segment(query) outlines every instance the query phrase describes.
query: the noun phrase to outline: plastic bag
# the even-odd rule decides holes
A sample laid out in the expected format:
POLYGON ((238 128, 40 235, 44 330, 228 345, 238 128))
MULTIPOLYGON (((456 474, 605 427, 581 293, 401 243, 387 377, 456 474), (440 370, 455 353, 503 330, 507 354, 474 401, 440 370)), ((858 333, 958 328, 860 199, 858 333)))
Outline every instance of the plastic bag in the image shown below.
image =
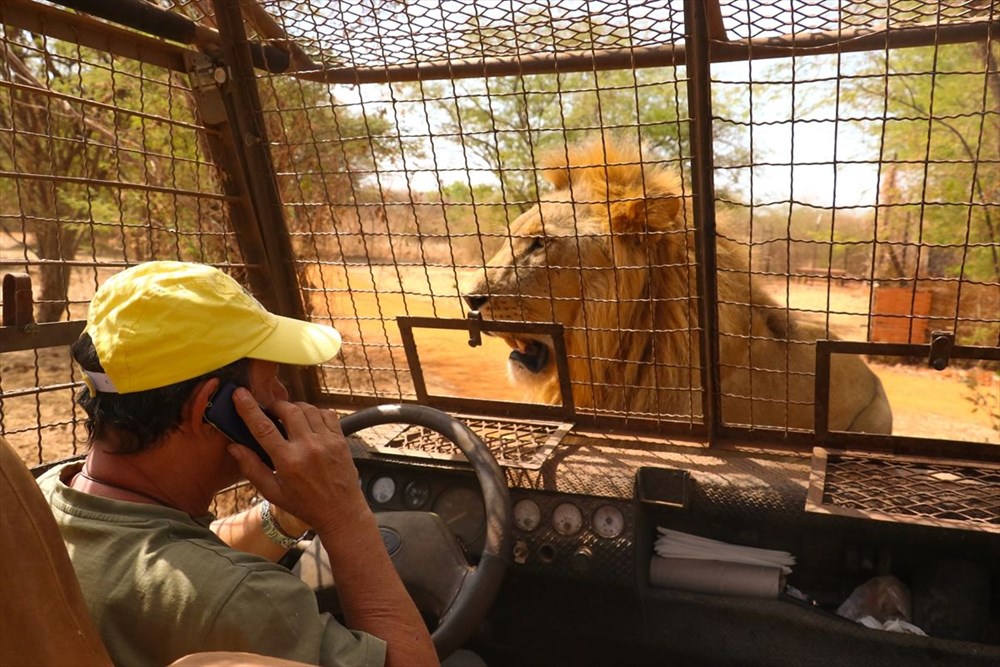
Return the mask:
POLYGON ((883 575, 872 579, 857 587, 852 593, 837 609, 837 614, 851 620, 858 621, 865 617, 870 617, 883 624, 890 620, 899 619, 907 622, 911 620, 911 597, 909 589, 898 579, 891 575, 883 575))

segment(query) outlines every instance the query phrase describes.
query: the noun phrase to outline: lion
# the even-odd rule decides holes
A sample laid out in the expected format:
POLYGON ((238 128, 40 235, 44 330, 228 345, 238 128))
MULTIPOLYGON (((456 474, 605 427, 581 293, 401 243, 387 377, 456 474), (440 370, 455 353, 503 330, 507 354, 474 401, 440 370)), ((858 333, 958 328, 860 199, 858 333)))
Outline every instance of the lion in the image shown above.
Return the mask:
MULTIPOLYGON (((679 176, 660 165, 642 164, 639 143, 605 135, 553 154, 543 161, 545 178, 555 189, 513 222, 501 250, 463 284, 463 299, 486 319, 560 323, 563 327, 574 402, 579 409, 609 413, 688 419, 701 416, 698 309, 694 235, 682 198, 679 176)), ((722 392, 722 415, 725 423, 813 430, 815 340, 828 337, 825 328, 776 303, 751 276, 741 245, 720 234, 717 243, 719 346, 718 375, 722 392)), ((880 380, 858 356, 832 356, 828 428, 839 431, 891 433, 892 413, 880 380)), ((512 348, 507 365, 513 383, 524 390, 524 399, 540 403, 559 403, 560 393, 551 340, 502 335, 512 348)))

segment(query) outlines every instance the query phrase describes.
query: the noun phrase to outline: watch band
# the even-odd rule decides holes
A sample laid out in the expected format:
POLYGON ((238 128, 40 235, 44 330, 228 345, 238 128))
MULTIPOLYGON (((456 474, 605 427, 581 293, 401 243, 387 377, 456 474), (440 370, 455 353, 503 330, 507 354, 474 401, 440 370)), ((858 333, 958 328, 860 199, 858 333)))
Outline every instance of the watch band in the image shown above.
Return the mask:
POLYGON ((269 501, 265 499, 261 504, 261 528, 265 535, 273 542, 285 549, 289 549, 297 544, 303 537, 292 537, 285 533, 274 518, 271 512, 271 505, 269 501))

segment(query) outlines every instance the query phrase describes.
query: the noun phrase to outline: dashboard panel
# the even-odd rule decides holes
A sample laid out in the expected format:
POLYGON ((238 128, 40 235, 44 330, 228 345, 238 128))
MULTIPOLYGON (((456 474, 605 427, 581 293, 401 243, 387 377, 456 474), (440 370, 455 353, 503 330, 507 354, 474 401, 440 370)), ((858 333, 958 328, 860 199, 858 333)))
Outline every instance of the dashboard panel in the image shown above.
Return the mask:
MULTIPOLYGON (((607 584, 631 587, 635 585, 635 543, 636 521, 634 505, 614 499, 512 487, 510 491, 513 510, 513 552, 511 566, 513 570, 571 579, 592 579, 607 584)), ((482 552, 486 528, 482 495, 475 475, 468 468, 396 462, 372 458, 356 460, 363 490, 373 511, 432 511, 440 515, 464 549, 471 562, 475 563, 482 552)))

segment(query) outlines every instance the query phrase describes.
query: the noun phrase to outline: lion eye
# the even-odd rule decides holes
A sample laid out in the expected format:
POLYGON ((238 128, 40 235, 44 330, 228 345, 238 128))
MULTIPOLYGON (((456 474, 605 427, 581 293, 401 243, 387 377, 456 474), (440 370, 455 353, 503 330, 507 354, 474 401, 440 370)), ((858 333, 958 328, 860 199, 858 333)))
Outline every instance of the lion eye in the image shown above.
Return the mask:
POLYGON ((529 254, 530 253, 543 249, 545 245, 545 241, 543 237, 534 237, 532 243, 528 249, 529 254))

